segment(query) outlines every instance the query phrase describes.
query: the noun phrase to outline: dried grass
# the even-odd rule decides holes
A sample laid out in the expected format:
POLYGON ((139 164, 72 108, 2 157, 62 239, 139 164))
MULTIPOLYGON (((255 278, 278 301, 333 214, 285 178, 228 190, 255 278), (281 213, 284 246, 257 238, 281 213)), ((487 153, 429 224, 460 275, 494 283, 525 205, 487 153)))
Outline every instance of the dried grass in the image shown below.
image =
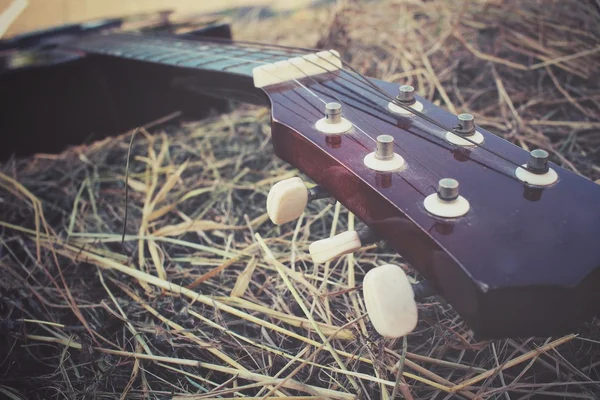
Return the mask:
MULTIPOLYGON (((399 256, 370 248, 326 265, 314 265, 307 256, 308 243, 354 226, 354 217, 341 207, 321 200, 311 204, 301 220, 277 228, 265 215, 265 199, 271 184, 297 173, 273 156, 269 140, 269 113, 264 109, 241 106, 231 113, 200 122, 145 130, 69 150, 58 156, 42 156, 8 162, 0 167, 0 316, 0 394, 8 398, 156 398, 203 399, 237 397, 314 399, 389 398, 393 393, 408 399, 491 398, 599 398, 600 324, 591 320, 575 337, 477 342, 460 318, 442 300, 420 305, 421 320, 417 330, 404 340, 385 340, 375 335, 366 317, 359 286, 365 271, 376 265, 391 262, 407 267, 399 256), (122 237, 126 209, 128 226, 122 237), (130 153, 127 183, 125 167, 130 153)), ((593 179, 600 179, 598 163, 600 93, 596 77, 600 66, 598 11, 591 2, 493 2, 397 1, 341 6, 236 26, 237 37, 311 46, 320 38, 320 46, 338 48, 353 65, 369 75, 415 85, 418 91, 448 109, 471 112, 485 126, 521 146, 548 148, 557 162, 593 179), (301 22, 311 34, 300 37, 294 33, 301 22)))

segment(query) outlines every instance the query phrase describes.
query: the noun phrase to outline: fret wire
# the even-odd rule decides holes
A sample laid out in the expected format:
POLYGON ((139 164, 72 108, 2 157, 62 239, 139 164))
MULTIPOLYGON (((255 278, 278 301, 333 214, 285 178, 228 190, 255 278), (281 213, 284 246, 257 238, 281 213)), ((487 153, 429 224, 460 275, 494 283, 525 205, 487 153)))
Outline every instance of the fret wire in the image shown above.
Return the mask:
MULTIPOLYGON (((223 45, 217 46, 217 44, 221 42, 214 40, 217 38, 202 38, 206 40, 187 40, 183 38, 175 37, 169 37, 165 36, 161 37, 155 36, 156 42, 171 48, 174 41, 178 43, 184 43, 188 47, 195 49, 197 45, 207 46, 216 49, 223 48, 223 45)), ((244 43, 238 43, 234 41, 223 41, 220 43, 225 43, 225 46, 250 52, 254 49, 265 54, 278 55, 284 55, 288 58, 295 56, 307 55, 307 53, 294 52, 290 49, 282 49, 286 51, 264 48, 258 48, 254 46, 240 46, 244 43)), ((148 36, 142 36, 129 33, 121 33, 117 34, 106 35, 105 37, 121 37, 126 36, 134 41, 147 40, 148 36)))
POLYGON ((193 59, 193 57, 202 57, 198 55, 191 55, 191 53, 187 53, 183 54, 180 52, 174 52, 155 60, 155 61, 160 62, 169 60, 172 58, 180 58, 184 57, 183 61, 190 59, 190 55, 193 59))
POLYGON ((211 56, 220 56, 224 54, 225 58, 222 57, 214 59, 208 59, 204 58, 205 62, 203 62, 202 56, 192 53, 194 52, 189 52, 190 57, 179 61, 176 65, 182 65, 183 63, 190 64, 197 58, 199 63, 189 65, 195 67, 225 60, 225 59, 229 59, 238 55, 239 54, 229 54, 226 52, 220 52, 215 54, 211 54, 211 56))
MULTIPOLYGON (((233 68, 239 67, 250 64, 254 61, 251 60, 250 60, 236 64, 224 68, 223 71, 226 71, 233 68)), ((262 58, 256 59, 257 62, 271 60, 271 57, 264 57, 262 58)))
POLYGON ((192 60, 199 58, 196 56, 190 55, 190 56, 176 62, 175 65, 180 66, 188 66, 184 64, 186 64, 189 62, 194 61, 192 60))
POLYGON ((163 60, 158 60, 161 62, 167 62, 170 64, 177 65, 181 62, 185 62, 195 57, 194 56, 190 56, 190 54, 185 53, 187 54, 180 54, 177 56, 163 60))
MULTIPOLYGON (((181 54, 181 50, 175 53, 172 53, 166 57, 162 57, 153 61, 158 61, 158 62, 167 60, 171 57, 179 55, 181 57, 181 56, 185 57, 176 64, 178 65, 184 62, 192 60, 197 58, 200 59, 203 57, 202 55, 190 50, 184 50, 185 54, 181 54)), ((210 56, 228 55, 228 51, 222 51, 215 53, 211 53, 210 56)), ((212 60, 216 62, 218 60, 212 60)), ((232 54, 235 56, 236 54, 232 54)), ((211 60, 206 60, 209 61, 211 60)))
POLYGON ((196 67, 196 68, 211 64, 220 62, 228 59, 226 58, 217 58, 219 59, 208 60, 203 62, 197 63, 193 66, 196 67))
MULTIPOLYGON (((208 42, 190 41, 180 38, 168 38, 154 37, 149 40, 147 36, 142 35, 126 34, 112 34, 83 39, 79 43, 79 48, 88 51, 122 57, 185 67, 211 69, 224 72, 251 64, 263 65, 267 63, 290 58, 300 54, 290 51, 284 51, 261 49, 254 47, 240 46, 232 42, 222 45, 208 42), (232 64, 218 67, 219 64, 223 64, 228 61, 239 61, 232 64)), ((248 74, 247 70, 238 73, 248 74)))
MULTIPOLYGON (((258 57, 256 61, 263 61, 266 59, 279 57, 286 58, 293 54, 292 52, 270 51, 265 51, 250 47, 237 46, 234 44, 226 44, 227 50, 222 46, 218 47, 209 45, 205 42, 186 42, 176 37, 177 52, 181 51, 193 53, 193 57, 201 56, 200 52, 205 52, 210 49, 214 50, 211 55, 227 55, 232 56, 249 55, 257 53, 265 54, 265 56, 258 57)), ((141 37, 136 35, 115 35, 102 36, 100 40, 93 40, 90 47, 102 47, 112 53, 118 52, 110 48, 113 43, 110 39, 125 37, 128 42, 125 56, 130 57, 140 57, 140 50, 144 51, 149 50, 153 52, 161 50, 158 47, 168 46, 170 43, 169 49, 173 50, 172 41, 156 38, 149 43, 139 43, 141 37)), ((146 59, 152 57, 142 53, 146 59)), ((121 41, 120 45, 121 49, 123 44, 121 41)), ((203 66, 208 63, 202 63, 203 66)), ((227 66, 233 68, 236 66, 227 66)), ((182 59, 180 62, 186 61, 182 59)), ((164 61, 164 58, 159 59, 164 61)))
POLYGON ((155 54, 151 57, 146 58, 146 60, 156 62, 163 62, 174 56, 178 54, 179 53, 173 52, 175 53, 169 53, 155 54))
POLYGON ((198 67, 206 65, 213 63, 217 63, 222 61, 234 59, 238 57, 243 54, 237 53, 220 52, 216 54, 211 54, 211 57, 215 55, 219 56, 223 55, 223 57, 216 58, 210 59, 204 59, 207 61, 202 62, 202 57, 196 54, 192 54, 192 52, 189 52, 189 58, 187 57, 183 59, 176 62, 176 65, 181 65, 188 64, 184 66, 189 66, 198 67), (193 63, 197 58, 199 63, 193 63))

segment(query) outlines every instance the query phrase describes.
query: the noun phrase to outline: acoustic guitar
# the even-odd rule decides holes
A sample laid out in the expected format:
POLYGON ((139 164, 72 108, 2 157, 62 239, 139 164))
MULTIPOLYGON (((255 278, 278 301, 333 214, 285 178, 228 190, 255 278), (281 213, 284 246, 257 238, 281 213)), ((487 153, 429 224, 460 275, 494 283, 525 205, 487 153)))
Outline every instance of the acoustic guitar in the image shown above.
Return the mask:
MULTIPOLYGON (((479 337, 492 338, 556 334, 573 331, 600 312, 600 186, 551 162, 546 150, 525 151, 481 127, 471 114, 453 115, 419 95, 411 86, 365 77, 353 69, 336 50, 320 50, 236 41, 217 35, 180 36, 160 33, 114 32, 114 21, 103 29, 84 29, 64 35, 39 33, 27 47, 44 53, 49 63, 4 63, 0 75, 4 111, 14 102, 32 102, 36 96, 46 98, 48 108, 55 93, 48 95, 35 71, 76 67, 83 61, 98 66, 95 77, 118 76, 125 88, 138 76, 145 76, 146 85, 156 85, 152 104, 138 94, 130 95, 149 108, 186 98, 186 107, 200 106, 190 97, 172 97, 179 89, 197 96, 211 96, 270 106, 272 117, 272 141, 276 155, 313 180, 318 185, 309 189, 299 177, 274 184, 265 207, 274 223, 282 225, 302 215, 308 201, 331 196, 362 220, 365 227, 311 244, 310 252, 314 262, 323 263, 357 250, 368 243, 381 242, 398 253, 425 278, 425 282, 411 283, 401 268, 390 264, 374 268, 366 274, 363 288, 367 310, 375 329, 384 336, 404 336, 414 328, 418 317, 416 300, 435 294, 447 300, 479 337), (19 82, 10 101, 3 88, 19 82)), ((3 112, 3 130, 16 129, 18 112, 3 112)), ((18 38, 0 45, 6 55, 22 50, 18 38)), ((75 97, 86 88, 73 87, 67 92, 75 97)))

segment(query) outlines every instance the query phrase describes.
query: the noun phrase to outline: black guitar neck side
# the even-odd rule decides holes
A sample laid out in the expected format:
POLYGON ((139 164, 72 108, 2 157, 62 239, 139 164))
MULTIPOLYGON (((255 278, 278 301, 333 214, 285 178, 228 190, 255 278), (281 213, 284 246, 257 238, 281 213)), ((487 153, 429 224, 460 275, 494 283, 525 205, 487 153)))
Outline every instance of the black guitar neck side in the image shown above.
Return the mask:
MULTIPOLYGON (((20 157, 38 153, 57 153, 72 145, 87 143, 130 130, 164 116, 179 111, 186 118, 200 118, 214 111, 222 112, 227 109, 228 99, 259 104, 266 104, 261 92, 255 89, 249 73, 233 73, 209 67, 210 61, 217 61, 206 57, 206 52, 197 52, 198 65, 207 62, 206 66, 178 65, 173 61, 176 55, 163 46, 156 46, 152 53, 140 53, 138 46, 129 54, 131 35, 101 37, 106 47, 93 49, 93 44, 99 45, 97 39, 87 37, 64 46, 59 51, 71 53, 69 61, 42 66, 9 70, 0 73, 0 130, 3 136, 3 144, 0 148, 0 160, 4 160, 14 155, 20 157), (152 57, 163 59, 159 61, 148 60, 152 57)), ((196 39, 177 39, 191 47, 196 39)), ((141 36, 134 40, 145 41, 149 39, 141 36)))

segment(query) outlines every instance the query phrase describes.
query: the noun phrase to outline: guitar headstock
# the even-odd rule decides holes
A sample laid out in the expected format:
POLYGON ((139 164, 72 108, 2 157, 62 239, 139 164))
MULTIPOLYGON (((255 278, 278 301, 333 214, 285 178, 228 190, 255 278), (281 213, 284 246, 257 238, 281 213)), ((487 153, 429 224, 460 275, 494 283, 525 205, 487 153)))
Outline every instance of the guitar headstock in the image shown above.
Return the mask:
MULTIPOLYGON (((546 335, 575 330, 582 321, 599 311, 600 297, 600 186, 548 161, 548 154, 542 150, 528 152, 478 126, 470 114, 453 115, 415 93, 411 87, 365 78, 344 68, 336 53, 325 52, 261 67, 254 82, 265 91, 271 101, 273 146, 277 155, 309 176, 325 192, 339 201, 370 227, 369 235, 385 241, 423 275, 441 295, 449 301, 477 334, 486 337, 546 335)), ((342 241, 316 244, 314 254, 319 261, 351 251, 361 244, 361 234, 357 234, 342 241)), ((270 198, 272 209, 287 203, 273 194, 270 198)), ((308 193, 296 207, 300 209, 311 198, 308 193)))

